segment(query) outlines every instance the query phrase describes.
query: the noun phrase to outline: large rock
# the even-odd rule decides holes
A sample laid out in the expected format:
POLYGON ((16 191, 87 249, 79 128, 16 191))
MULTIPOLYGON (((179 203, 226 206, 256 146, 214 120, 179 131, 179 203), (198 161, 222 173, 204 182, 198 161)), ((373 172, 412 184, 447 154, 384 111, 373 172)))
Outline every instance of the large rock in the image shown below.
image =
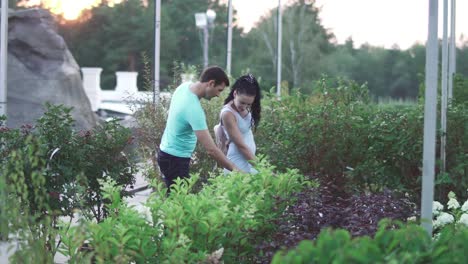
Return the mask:
POLYGON ((80 69, 67 47, 62 37, 57 34, 56 27, 53 18, 48 11, 40 9, 29 9, 10 12, 9 17, 8 54, 8 69, 7 114, 8 120, 6 124, 10 127, 18 127, 26 123, 34 123, 45 111, 44 104, 48 102, 55 104, 62 104, 68 107, 74 107, 72 114, 78 129, 88 129, 96 125, 97 118, 92 109, 84 90, 80 73, 80 69))

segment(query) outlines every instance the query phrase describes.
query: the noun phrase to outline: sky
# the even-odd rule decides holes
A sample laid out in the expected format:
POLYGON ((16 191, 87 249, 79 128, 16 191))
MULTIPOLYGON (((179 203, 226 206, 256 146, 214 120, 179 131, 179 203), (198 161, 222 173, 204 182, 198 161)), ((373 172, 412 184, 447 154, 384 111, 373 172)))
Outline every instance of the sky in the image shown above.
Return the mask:
MULTIPOLYGON (((428 21, 428 0, 316 0, 317 7, 322 8, 319 15, 323 26, 331 31, 335 36, 338 43, 343 43, 349 37, 353 38, 356 48, 367 42, 371 45, 389 48, 396 44, 402 49, 406 49, 417 42, 423 44, 427 41, 428 21)), ((272 8, 276 8, 279 0, 231 0, 238 13, 239 24, 247 30, 272 8)), ((456 2, 456 37, 458 41, 462 33, 468 41, 468 16, 462 14, 468 9, 468 1, 464 0, 456 2)), ((439 1, 439 38, 442 38, 442 17, 443 1, 439 1)), ((288 1, 282 0, 282 4, 288 1)))
MULTIPOLYGON (((336 36, 336 43, 344 43, 349 37, 353 38, 356 48, 365 43, 375 46, 390 48, 396 43, 401 49, 407 49, 415 43, 423 44, 427 41, 428 19, 428 6, 429 0, 316 0, 316 6, 321 9, 319 15, 323 26, 336 36)), ((239 25, 247 31, 273 8, 277 7, 279 0, 232 0, 233 6, 237 9, 239 25)), ((21 4, 26 6, 31 5, 44 4, 55 13, 63 14, 66 19, 76 19, 81 13, 81 9, 89 9, 105 0, 22 0, 21 4)), ((463 35, 468 43, 468 16, 463 16, 464 11, 468 9, 468 0, 457 1, 456 32, 457 41, 463 35)), ((439 38, 442 38, 443 0, 439 0, 439 38)), ((110 5, 117 4, 125 0, 107 0, 110 5)), ((281 0, 282 3, 286 3, 290 0, 281 0)))

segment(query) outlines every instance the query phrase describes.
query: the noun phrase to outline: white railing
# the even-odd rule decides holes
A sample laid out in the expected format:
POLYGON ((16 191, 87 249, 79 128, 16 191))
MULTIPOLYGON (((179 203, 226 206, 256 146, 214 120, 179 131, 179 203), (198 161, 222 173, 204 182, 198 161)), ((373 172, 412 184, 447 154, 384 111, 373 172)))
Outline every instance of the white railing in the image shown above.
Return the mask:
MULTIPOLYGON (((138 72, 129 72, 119 71, 115 73, 117 78, 115 90, 102 90, 100 84, 100 76, 103 68, 93 67, 85 67, 81 68, 83 75, 83 84, 85 92, 90 102, 93 111, 98 111, 99 109, 110 110, 120 112, 127 114, 132 114, 135 103, 143 101, 150 101, 153 97, 153 92, 138 91, 137 82, 138 72)), ((166 98, 170 97, 170 93, 164 92, 166 93, 160 93, 160 98, 166 98)))

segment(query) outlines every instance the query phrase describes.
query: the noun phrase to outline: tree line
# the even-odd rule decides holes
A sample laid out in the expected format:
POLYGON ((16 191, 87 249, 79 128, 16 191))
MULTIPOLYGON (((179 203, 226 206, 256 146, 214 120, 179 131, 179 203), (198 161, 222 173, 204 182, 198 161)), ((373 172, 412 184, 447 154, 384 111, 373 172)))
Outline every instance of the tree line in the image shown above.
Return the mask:
MULTIPOLYGON (((425 45, 415 44, 405 51, 394 45, 391 50, 366 44, 356 47, 351 37, 343 44, 337 43, 332 32, 323 26, 319 17, 319 10, 314 0, 291 0, 283 10, 282 25, 282 86, 290 90, 297 89, 304 93, 312 93, 311 86, 323 75, 355 80, 359 83, 366 84, 374 98, 415 99, 418 95, 419 87, 422 82, 425 65, 425 45)), ((138 71, 141 79, 144 71, 143 52, 153 59, 154 47, 154 1, 128 0, 111 7, 104 3, 86 12, 77 21, 67 21, 57 17, 59 33, 63 36, 70 50, 81 67, 103 67, 101 87, 109 89, 115 86, 115 71, 138 71)), ((203 63, 202 40, 202 32, 196 28, 194 14, 198 12, 204 12, 209 8, 217 13, 214 27, 210 30, 209 51, 209 63, 226 67, 227 19, 227 1, 217 0, 162 0, 161 5, 161 88, 168 87, 172 83, 176 63, 197 66, 199 70, 203 63)), ((262 18, 249 32, 245 33, 241 27, 236 24, 236 12, 234 8, 232 54, 232 75, 236 77, 248 70, 260 78, 263 89, 270 90, 276 85, 277 39, 277 10, 273 10, 262 18)), ((464 65, 463 61, 468 58, 468 40, 462 39, 462 44, 457 47, 457 73, 468 76, 468 65, 464 65)), ((14 4, 18 0, 10 0, 10 4, 14 4)))

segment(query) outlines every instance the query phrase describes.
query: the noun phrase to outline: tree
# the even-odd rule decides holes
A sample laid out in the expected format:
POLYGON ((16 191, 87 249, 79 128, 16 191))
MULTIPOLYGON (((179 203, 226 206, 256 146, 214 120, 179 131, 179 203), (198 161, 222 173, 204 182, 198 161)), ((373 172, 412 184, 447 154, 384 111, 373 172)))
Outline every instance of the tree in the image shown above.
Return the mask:
MULTIPOLYGON (((147 7, 139 0, 128 0, 111 7, 104 4, 89 11, 83 20, 59 25, 60 32, 64 37, 71 51, 80 66, 87 67, 103 67, 102 79, 103 87, 112 88, 115 76, 114 72, 118 70, 143 72, 143 64, 140 55, 143 51, 152 59, 154 52, 154 8, 155 0, 149 2, 147 7)), ((175 0, 162 1, 161 20, 161 68, 161 87, 165 87, 171 82, 173 74, 172 70, 174 62, 183 62, 187 65, 202 65, 202 48, 200 44, 200 33, 196 27, 194 15, 197 12, 204 12, 209 8, 216 10, 218 18, 215 22, 215 27, 211 30, 210 64, 225 65, 225 49, 226 37, 224 33, 227 26, 223 19, 227 14, 227 6, 219 0, 214 1, 206 0, 193 1, 175 0)))
POLYGON ((70 50, 81 67, 103 67, 102 82, 103 88, 112 88, 115 76, 114 71, 137 71, 141 69, 140 53, 144 51, 151 51, 153 46, 152 35, 152 17, 150 9, 144 6, 140 0, 128 0, 113 7, 103 4, 87 12, 84 19, 77 21, 62 23, 59 24, 59 33, 64 37, 70 50))
MULTIPOLYGON (((283 45, 282 72, 284 72, 284 79, 291 83, 293 87, 300 87, 310 83, 321 75, 321 70, 322 58, 333 49, 330 40, 333 36, 322 26, 318 16, 319 11, 315 6, 315 1, 298 0, 290 2, 284 10, 282 19, 283 23, 282 40, 283 45)), ((261 62, 270 64, 269 68, 259 69, 260 72, 270 71, 267 75, 275 76, 276 69, 277 17, 277 9, 271 12, 266 18, 261 21, 256 29, 252 30, 248 37, 254 39, 257 44, 251 49, 251 54, 257 54, 256 58, 259 58, 261 62)))

